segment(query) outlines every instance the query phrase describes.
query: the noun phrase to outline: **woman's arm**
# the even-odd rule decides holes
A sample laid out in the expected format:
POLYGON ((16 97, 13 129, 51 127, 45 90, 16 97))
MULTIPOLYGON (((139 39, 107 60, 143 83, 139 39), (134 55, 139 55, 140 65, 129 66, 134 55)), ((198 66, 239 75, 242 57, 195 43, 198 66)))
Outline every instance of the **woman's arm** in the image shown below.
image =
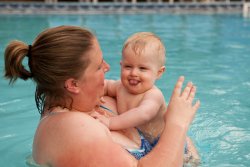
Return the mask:
POLYGON ((167 111, 165 115, 165 128, 156 147, 146 156, 139 161, 139 164, 150 164, 149 166, 160 167, 166 166, 167 167, 171 167, 182 166, 183 160, 183 154, 184 144, 186 137, 186 133, 201 102, 197 101, 193 106, 192 103, 195 96, 196 89, 192 83, 188 83, 183 92, 181 91, 184 80, 184 77, 180 77, 177 82, 170 100, 167 111))

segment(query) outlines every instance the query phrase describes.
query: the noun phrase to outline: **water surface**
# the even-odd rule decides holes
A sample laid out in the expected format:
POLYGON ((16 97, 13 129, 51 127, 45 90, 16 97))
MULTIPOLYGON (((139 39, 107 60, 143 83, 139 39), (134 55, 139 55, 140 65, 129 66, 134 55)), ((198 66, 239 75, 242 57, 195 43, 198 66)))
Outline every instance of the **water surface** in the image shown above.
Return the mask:
MULTIPOLYGON (((39 32, 46 28, 61 25, 72 25, 85 26, 92 29, 98 37, 103 51, 104 57, 111 66, 111 71, 107 74, 107 78, 115 79, 119 79, 119 63, 121 55, 122 44, 129 35, 139 31, 150 31, 155 33, 161 37, 165 44, 167 49, 167 57, 166 72, 162 78, 157 82, 157 86, 165 93, 166 101, 168 101, 175 82, 180 75, 184 75, 187 80, 191 80, 197 85, 198 89, 197 97, 201 100, 202 105, 197 114, 189 131, 189 134, 195 143, 202 158, 202 167, 220 166, 221 167, 245 167, 250 166, 250 103, 249 99, 250 91, 250 19, 245 19, 240 15, 190 15, 152 14, 138 15, 73 15, 69 16, 65 15, 0 15, 0 69, 3 73, 3 57, 4 49, 9 41, 16 39, 22 40, 30 44, 39 32)), ((33 81, 26 81, 18 80, 14 86, 8 86, 8 81, 2 77, 0 84, 0 164, 10 167, 25 166, 25 158, 31 154, 33 136, 39 120, 39 115, 36 109, 34 99, 34 93, 35 87, 33 81)))

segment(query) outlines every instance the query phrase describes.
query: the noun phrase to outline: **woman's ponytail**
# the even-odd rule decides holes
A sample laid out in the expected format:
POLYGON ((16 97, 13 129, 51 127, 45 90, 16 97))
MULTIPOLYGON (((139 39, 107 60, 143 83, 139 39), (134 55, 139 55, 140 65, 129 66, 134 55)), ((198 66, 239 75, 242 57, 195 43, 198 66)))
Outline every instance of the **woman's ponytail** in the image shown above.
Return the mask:
POLYGON ((23 59, 24 61, 25 56, 27 56, 29 60, 29 64, 30 64, 31 58, 31 47, 20 41, 14 40, 16 41, 12 41, 7 47, 5 51, 5 77, 11 81, 8 83, 13 84, 16 80, 16 79, 20 78, 24 80, 28 80, 27 79, 32 77, 32 73, 26 69, 25 68, 23 64, 23 59))

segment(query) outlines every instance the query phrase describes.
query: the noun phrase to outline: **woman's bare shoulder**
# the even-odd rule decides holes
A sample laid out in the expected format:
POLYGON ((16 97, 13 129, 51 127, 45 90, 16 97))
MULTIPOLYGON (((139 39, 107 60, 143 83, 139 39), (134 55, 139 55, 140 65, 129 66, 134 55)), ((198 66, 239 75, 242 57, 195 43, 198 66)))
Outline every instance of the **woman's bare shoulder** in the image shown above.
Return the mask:
POLYGON ((46 130, 52 132, 53 137, 55 138, 60 137, 61 140, 81 136, 80 140, 87 138, 86 136, 93 137, 100 135, 107 137, 110 135, 110 131, 103 125, 99 122, 87 114, 79 112, 65 112, 61 113, 58 113, 51 115, 40 123, 44 126, 46 130))
MULTIPOLYGON (((77 112, 64 112, 62 113, 58 113, 52 114, 48 116, 41 120, 37 129, 34 141, 33 148, 33 155, 35 160, 39 163, 51 164, 65 163, 67 162, 63 162, 74 155, 74 159, 78 157, 77 155, 84 154, 87 152, 89 145, 93 145, 93 143, 100 144, 95 140, 98 138, 108 138, 108 130, 103 126, 91 117, 83 113, 77 112), (71 155, 67 154, 71 152, 71 155)), ((86 155, 82 155, 82 160, 85 159, 86 155)), ((62 165, 66 167, 66 164, 62 165)), ((73 163, 73 161, 70 162, 73 163)))
MULTIPOLYGON (((44 117, 40 122, 39 124, 39 128, 43 129, 44 128, 47 130, 45 131, 52 130, 56 130, 57 132, 64 131, 70 129, 70 131, 76 132, 74 131, 76 130, 72 130, 72 127, 77 127, 83 129, 87 128, 90 126, 94 128, 96 126, 98 126, 99 129, 101 124, 100 124, 93 118, 87 114, 79 112, 55 112, 57 113, 48 114, 50 115, 44 117)), ((103 129, 105 128, 100 128, 103 129)))
MULTIPOLYGON (((91 117, 86 114, 78 112, 69 112, 67 113, 61 113, 57 115, 52 116, 44 122, 49 121, 43 128, 47 129, 47 136, 45 140, 50 139, 43 145, 47 145, 46 149, 47 147, 52 149, 47 149, 44 153, 46 161, 42 161, 44 162, 48 161, 53 166, 82 166, 88 164, 87 166, 93 166, 98 165, 94 163, 105 164, 106 162, 108 167, 113 160, 108 160, 109 156, 113 157, 120 154, 129 159, 132 157, 126 155, 127 153, 119 146, 112 141, 111 134, 109 130, 103 125, 91 117), (117 154, 115 155, 107 155, 109 154, 117 154), (51 126, 50 128, 47 126, 51 126), (97 161, 100 160, 100 162, 97 161)), ((120 158, 116 158, 117 164, 120 164, 123 160, 120 158)))

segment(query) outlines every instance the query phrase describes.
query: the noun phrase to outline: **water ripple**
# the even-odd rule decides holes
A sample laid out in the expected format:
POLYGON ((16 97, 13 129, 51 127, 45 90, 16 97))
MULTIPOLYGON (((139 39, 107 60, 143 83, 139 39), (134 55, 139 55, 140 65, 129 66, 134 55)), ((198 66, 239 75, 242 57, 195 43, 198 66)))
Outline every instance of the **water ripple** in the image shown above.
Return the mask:
POLYGON ((1 102, 0 105, 1 106, 7 105, 19 102, 22 100, 20 99, 16 99, 9 101, 5 102, 1 102))

